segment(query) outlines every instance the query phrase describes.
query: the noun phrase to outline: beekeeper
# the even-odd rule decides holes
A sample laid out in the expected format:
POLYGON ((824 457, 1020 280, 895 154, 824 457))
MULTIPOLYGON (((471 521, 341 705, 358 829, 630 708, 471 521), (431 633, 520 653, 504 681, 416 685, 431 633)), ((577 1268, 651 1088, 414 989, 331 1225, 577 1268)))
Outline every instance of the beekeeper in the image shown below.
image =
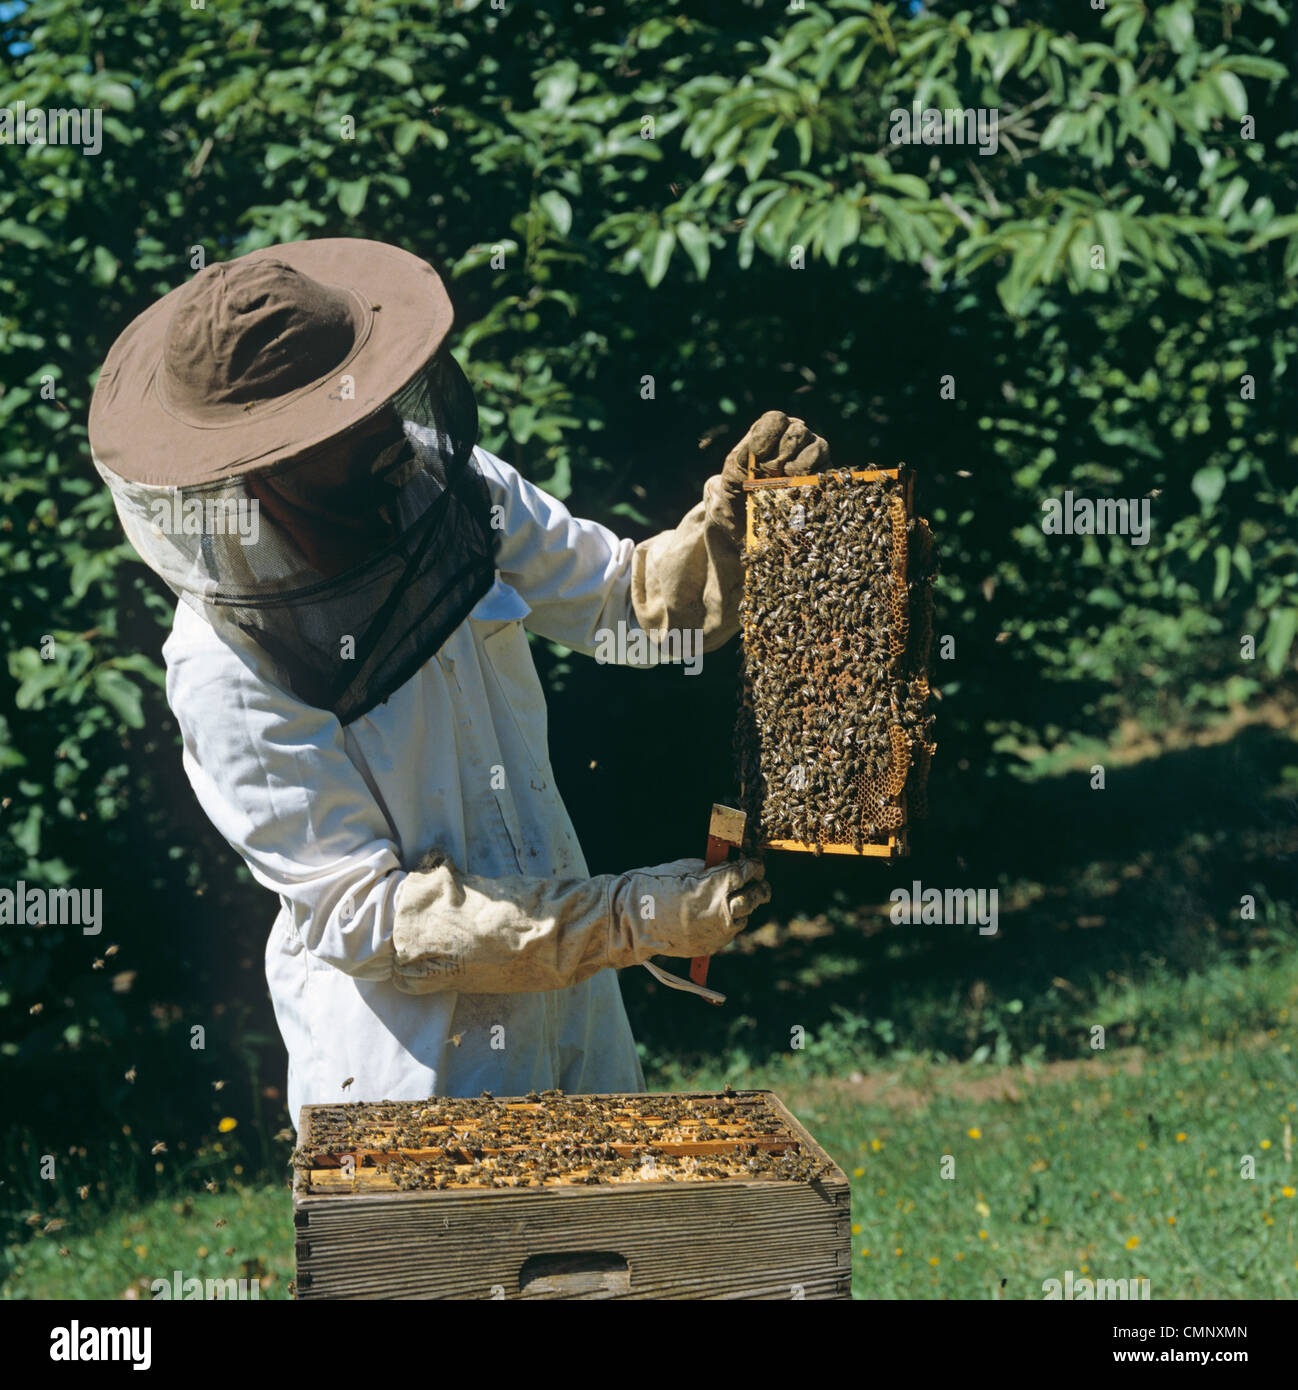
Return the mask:
POLYGON ((288 1107, 347 1098, 373 1100, 561 1088, 571 1094, 645 1089, 615 970, 654 958, 717 953, 770 895, 757 860, 707 869, 695 859, 591 878, 548 762, 545 704, 525 630, 590 655, 609 630, 701 631, 705 653, 735 634, 741 578, 742 463, 750 446, 815 465, 824 443, 784 415, 766 414, 677 528, 636 545, 581 519, 479 447, 475 398, 446 345, 453 306, 431 266, 394 246, 356 239, 322 239, 266 248, 208 268, 137 316, 109 351, 90 405, 90 447, 131 542, 181 599, 165 647, 167 698, 182 730, 184 768, 208 818, 281 904, 265 953, 270 994, 289 1055, 288 1107))

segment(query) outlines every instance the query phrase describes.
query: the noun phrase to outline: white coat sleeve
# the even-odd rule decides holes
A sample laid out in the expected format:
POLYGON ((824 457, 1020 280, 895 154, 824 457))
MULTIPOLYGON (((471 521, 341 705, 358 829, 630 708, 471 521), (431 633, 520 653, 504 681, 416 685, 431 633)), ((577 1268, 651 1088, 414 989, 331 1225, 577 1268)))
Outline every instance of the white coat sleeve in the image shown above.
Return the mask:
MULTIPOLYGON (((574 517, 564 505, 527 481, 506 462, 479 450, 499 529, 497 565, 502 577, 533 609, 524 625, 540 635, 587 655, 595 655, 600 632, 640 628, 703 631, 703 651, 711 651, 737 632, 742 575, 737 540, 727 525, 717 524, 725 514, 714 496, 714 480, 709 480, 704 500, 691 510, 678 527, 638 544, 618 537, 598 523, 574 517)), ((657 665, 654 659, 626 664, 657 665)))
POLYGON ((685 860, 635 872, 586 880, 460 875, 442 854, 427 855, 423 871, 406 872, 378 801, 345 751, 343 730, 332 713, 306 705, 275 683, 257 655, 222 640, 182 604, 165 650, 168 700, 182 731, 184 768, 204 812, 262 885, 279 895, 304 946, 320 960, 358 978, 389 979, 410 994, 452 989, 481 993, 510 993, 563 988, 607 967, 630 965, 662 953, 712 954, 728 942, 766 891, 755 860, 705 870, 701 861, 685 860), (649 922, 640 920, 647 897, 659 907, 649 922))
POLYGON ((257 882, 279 895, 307 949, 322 960, 350 974, 370 979, 390 977, 395 963, 391 932, 394 896, 403 876, 398 851, 381 808, 345 750, 341 725, 331 713, 304 704, 275 684, 251 654, 245 656, 217 637, 199 616, 180 604, 173 633, 165 645, 167 698, 182 733, 184 767, 199 803, 220 834, 244 860, 257 882))

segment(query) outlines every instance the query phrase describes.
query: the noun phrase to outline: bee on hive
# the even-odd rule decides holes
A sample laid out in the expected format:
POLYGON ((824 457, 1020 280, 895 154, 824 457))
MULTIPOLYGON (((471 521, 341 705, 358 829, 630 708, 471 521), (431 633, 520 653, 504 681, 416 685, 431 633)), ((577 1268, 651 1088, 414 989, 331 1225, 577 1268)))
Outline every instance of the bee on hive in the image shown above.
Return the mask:
POLYGON ((763 847, 890 856, 906 853, 907 822, 925 814, 928 765, 935 750, 927 673, 932 631, 933 540, 926 521, 912 514, 913 481, 907 470, 830 470, 805 477, 758 477, 753 463, 747 485, 748 519, 742 623, 741 699, 735 737, 742 806, 763 847))

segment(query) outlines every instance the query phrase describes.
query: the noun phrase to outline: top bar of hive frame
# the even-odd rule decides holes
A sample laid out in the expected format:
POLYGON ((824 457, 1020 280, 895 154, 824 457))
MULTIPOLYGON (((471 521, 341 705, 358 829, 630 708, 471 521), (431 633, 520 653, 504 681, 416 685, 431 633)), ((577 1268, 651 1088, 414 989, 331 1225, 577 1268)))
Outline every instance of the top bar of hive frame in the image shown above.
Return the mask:
MULTIPOLYGON (((821 485, 824 476, 824 472, 819 474, 792 476, 778 476, 746 479, 743 484, 744 490, 756 490, 772 488, 821 485)), ((850 470, 850 476, 853 481, 876 481, 883 478, 899 479, 903 464, 897 468, 869 470, 850 470)), ((829 468, 825 473, 836 473, 843 470, 829 468)))

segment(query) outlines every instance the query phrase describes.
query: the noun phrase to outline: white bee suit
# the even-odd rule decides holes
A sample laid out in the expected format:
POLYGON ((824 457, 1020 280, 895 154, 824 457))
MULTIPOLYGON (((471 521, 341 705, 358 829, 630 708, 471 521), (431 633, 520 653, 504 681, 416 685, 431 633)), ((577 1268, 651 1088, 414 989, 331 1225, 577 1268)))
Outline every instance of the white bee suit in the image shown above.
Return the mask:
MULTIPOLYGON (((647 626, 667 626, 684 614, 704 628, 704 651, 717 646, 736 631, 738 551, 717 529, 721 508, 711 491, 676 530, 637 546, 579 518, 481 448, 475 452, 500 524, 495 584, 430 660, 383 703, 348 724, 286 692, 263 650, 237 632, 216 628, 183 602, 164 648, 168 699, 182 730, 186 773, 208 818, 281 904, 266 949, 266 970, 273 1005, 289 1054, 288 1104, 295 1125, 302 1104, 560 1088, 571 1093, 644 1090, 644 1080, 613 968, 599 968, 575 985, 527 992, 469 994, 399 979, 393 932, 398 892, 432 849, 441 850, 464 875, 589 881, 589 872, 549 765, 544 695, 531 658, 525 628, 586 654, 595 653, 601 630, 638 629, 633 585, 647 626)), ((612 965, 643 958, 612 953, 612 965)))

